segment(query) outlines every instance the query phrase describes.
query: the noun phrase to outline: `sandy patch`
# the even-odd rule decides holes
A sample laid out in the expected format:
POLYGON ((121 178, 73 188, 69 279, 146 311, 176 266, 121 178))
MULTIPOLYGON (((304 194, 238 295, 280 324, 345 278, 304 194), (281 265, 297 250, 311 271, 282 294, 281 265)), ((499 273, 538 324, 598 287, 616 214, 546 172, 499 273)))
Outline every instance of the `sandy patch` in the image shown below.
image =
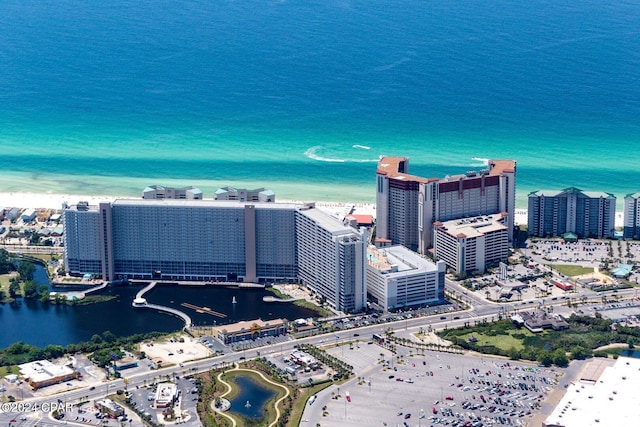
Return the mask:
POLYGON ((177 364, 189 361, 205 358, 211 356, 212 352, 196 339, 186 335, 179 336, 184 339, 184 342, 179 342, 179 339, 174 339, 174 342, 169 341, 155 342, 151 343, 147 342, 140 344, 140 350, 145 352, 148 358, 153 359, 157 358, 162 360, 164 364, 177 364))

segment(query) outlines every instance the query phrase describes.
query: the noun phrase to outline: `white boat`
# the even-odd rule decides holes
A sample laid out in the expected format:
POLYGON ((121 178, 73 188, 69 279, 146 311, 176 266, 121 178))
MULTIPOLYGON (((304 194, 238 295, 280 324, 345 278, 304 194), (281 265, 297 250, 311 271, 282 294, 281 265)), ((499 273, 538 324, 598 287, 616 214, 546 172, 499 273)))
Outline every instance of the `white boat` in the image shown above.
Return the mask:
POLYGON ((236 297, 234 295, 232 298, 232 303, 235 304, 237 303, 236 297))
POLYGON ((370 150, 371 148, 371 147, 363 145, 356 144, 351 147, 353 148, 362 149, 366 150, 370 150))

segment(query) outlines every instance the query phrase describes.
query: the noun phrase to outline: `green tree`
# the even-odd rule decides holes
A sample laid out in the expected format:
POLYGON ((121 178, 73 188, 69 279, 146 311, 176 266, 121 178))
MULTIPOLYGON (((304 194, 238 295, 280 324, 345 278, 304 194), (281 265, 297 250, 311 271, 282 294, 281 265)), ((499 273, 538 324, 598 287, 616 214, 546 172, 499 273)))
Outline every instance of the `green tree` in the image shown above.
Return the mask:
POLYGON ((550 367, 553 363, 553 357, 551 353, 547 350, 542 350, 537 353, 537 361, 541 364, 546 367, 550 367))
POLYGON ((19 282, 17 278, 13 276, 10 280, 9 291, 9 295, 11 298, 15 298, 21 295, 21 290, 19 282))
POLYGON ((557 349, 553 354, 553 362, 556 366, 561 367, 567 367, 569 362, 569 361, 564 350, 562 349, 557 349))
POLYGON ((94 334, 91 339, 91 342, 98 344, 102 342, 102 337, 100 335, 96 334, 94 334))
POLYGON ((10 354, 12 354, 16 355, 25 353, 28 351, 28 347, 24 342, 20 341, 17 342, 9 346, 6 351, 10 354))
POLYGON ((116 341, 117 338, 112 332, 108 331, 104 331, 102 334, 102 336, 105 342, 109 342, 110 343, 116 341))
POLYGON ((516 360, 520 359, 521 355, 519 351, 512 346, 512 347, 509 348, 507 352, 508 357, 512 360, 516 360))
POLYGON ((573 359, 582 360, 586 358, 591 356, 592 354, 591 350, 583 347, 579 345, 577 345, 571 348, 571 358, 573 359))
POLYGON ((65 348, 59 345, 48 344, 43 350, 45 353, 45 358, 49 359, 53 358, 57 358, 62 357, 65 353, 65 348))
POLYGON ((0 249, 0 274, 6 274, 10 272, 15 270, 15 265, 11 262, 9 254, 5 249, 0 249))
POLYGON ((23 289, 24 295, 25 298, 32 299, 36 298, 39 296, 39 292, 38 285, 32 280, 28 280, 30 281, 25 282, 23 289))
POLYGON ((22 261, 18 266, 17 270, 19 274, 22 281, 28 281, 32 280, 36 269, 34 263, 27 261, 22 261))

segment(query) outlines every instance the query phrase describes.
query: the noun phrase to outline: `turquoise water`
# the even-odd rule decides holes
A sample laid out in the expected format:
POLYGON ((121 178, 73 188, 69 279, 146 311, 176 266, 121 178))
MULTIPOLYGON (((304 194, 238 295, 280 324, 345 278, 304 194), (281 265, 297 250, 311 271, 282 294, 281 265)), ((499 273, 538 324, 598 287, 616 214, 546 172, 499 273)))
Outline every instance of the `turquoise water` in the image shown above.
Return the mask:
POLYGON ((627 193, 640 191, 640 101, 640 3, 630 2, 481 1, 441 2, 420 0, 214 1, 101 2, 4 0, 0 6, 0 191, 20 191, 137 196, 146 185, 198 185, 209 198, 219 186, 271 187, 280 199, 373 202, 376 163, 380 155, 410 156, 412 174, 441 177, 481 168, 486 158, 511 158, 518 161, 518 207, 526 207, 526 193, 538 189, 556 189, 574 185, 584 190, 613 192, 620 199, 627 193))

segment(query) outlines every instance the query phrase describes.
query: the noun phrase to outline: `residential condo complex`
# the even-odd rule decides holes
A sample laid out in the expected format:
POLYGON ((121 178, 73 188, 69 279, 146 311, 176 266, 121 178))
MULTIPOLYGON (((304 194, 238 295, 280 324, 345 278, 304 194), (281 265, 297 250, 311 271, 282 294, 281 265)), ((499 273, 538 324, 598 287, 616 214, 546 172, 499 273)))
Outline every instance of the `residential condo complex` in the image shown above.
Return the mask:
POLYGON ((340 311, 357 312, 366 307, 365 256, 367 232, 345 226, 339 221, 310 204, 306 205, 204 200, 142 199, 120 199, 94 207, 83 203, 63 209, 64 224, 65 268, 69 274, 80 275, 90 273, 109 281, 123 279, 192 281, 237 281, 252 282, 299 281, 326 298, 329 304, 340 311))
POLYGON ((616 199, 613 194, 601 192, 585 192, 575 187, 571 187, 560 191, 536 191, 529 194, 528 199, 528 230, 529 236, 545 237, 560 236, 566 233, 573 233, 580 238, 613 238, 615 229, 615 217, 616 199))
POLYGON ((516 176, 516 162, 511 160, 488 160, 488 169, 477 172, 470 171, 462 175, 448 176, 444 178, 425 178, 409 175, 409 159, 405 157, 382 157, 378 164, 376 190, 376 210, 377 214, 376 237, 376 245, 399 244, 425 255, 433 245, 434 223, 463 218, 505 213, 505 223, 509 241, 512 240, 514 223, 516 176))

